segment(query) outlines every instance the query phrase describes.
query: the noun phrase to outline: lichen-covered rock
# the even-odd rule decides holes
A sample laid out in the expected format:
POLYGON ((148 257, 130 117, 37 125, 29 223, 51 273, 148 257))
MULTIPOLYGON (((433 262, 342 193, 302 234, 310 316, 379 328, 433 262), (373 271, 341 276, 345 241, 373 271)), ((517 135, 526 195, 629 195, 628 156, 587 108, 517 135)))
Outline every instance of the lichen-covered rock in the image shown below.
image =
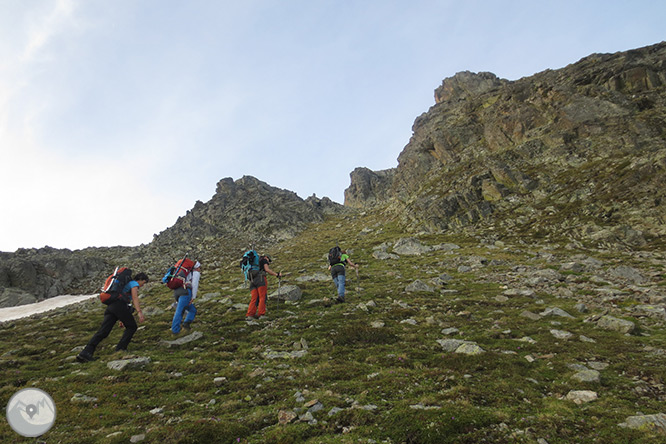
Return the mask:
POLYGON ((508 229, 564 236, 603 247, 616 246, 635 248, 645 245, 649 236, 666 234, 666 207, 662 203, 666 197, 663 178, 666 167, 666 141, 662 136, 666 105, 666 42, 614 54, 595 54, 557 70, 548 70, 514 81, 501 79, 491 73, 460 72, 444 80, 435 93, 435 105, 414 120, 412 137, 398 157, 398 165, 387 174, 365 170, 353 172, 345 200, 356 207, 385 204, 386 212, 414 231, 454 231, 485 220, 508 229))

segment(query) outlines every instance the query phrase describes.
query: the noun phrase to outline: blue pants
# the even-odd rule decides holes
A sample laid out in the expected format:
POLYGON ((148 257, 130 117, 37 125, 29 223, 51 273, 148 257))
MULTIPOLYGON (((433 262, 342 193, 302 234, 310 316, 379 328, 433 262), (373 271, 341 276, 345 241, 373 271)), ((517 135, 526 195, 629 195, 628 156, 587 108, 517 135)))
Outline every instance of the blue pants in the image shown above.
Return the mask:
POLYGON ((183 320, 183 313, 187 312, 184 322, 186 323, 190 323, 194 320, 197 311, 195 306, 191 303, 191 289, 188 293, 179 297, 173 318, 171 330, 175 335, 181 331, 181 323, 183 320))
POLYGON ((338 293, 338 298, 344 301, 345 295, 345 282, 346 284, 345 270, 344 266, 340 265, 335 265, 331 270, 333 280, 336 286, 338 293))

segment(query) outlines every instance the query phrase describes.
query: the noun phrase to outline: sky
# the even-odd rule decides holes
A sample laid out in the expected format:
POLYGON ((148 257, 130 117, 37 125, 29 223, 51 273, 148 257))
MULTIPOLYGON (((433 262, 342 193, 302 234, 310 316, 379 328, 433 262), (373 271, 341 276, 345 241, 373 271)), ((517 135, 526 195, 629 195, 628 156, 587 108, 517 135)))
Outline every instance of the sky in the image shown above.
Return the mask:
POLYGON ((147 244, 200 201, 210 201, 220 179, 251 175, 273 186, 295 192, 304 199, 314 194, 343 204, 350 172, 358 166, 378 170, 397 167, 397 157, 410 139, 413 120, 434 105, 434 91, 442 81, 460 71, 489 72, 512 81, 548 69, 559 69, 593 53, 613 53, 666 41, 666 2, 659 0, 616 1, 406 0, 0 0, 0 161, 4 204, 0 213, 0 251, 45 247, 76 249, 107 246, 147 244))

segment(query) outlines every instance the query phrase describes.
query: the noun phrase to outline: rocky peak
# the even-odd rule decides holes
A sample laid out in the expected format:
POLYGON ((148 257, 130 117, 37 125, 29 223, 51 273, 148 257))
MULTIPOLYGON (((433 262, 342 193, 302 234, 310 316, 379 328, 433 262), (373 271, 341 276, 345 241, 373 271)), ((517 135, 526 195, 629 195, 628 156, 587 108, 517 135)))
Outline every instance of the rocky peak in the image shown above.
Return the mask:
POLYGON ((438 104, 449 101, 460 100, 469 97, 477 96, 491 90, 502 86, 508 83, 508 80, 499 79, 495 74, 487 72, 475 73, 464 71, 456 74, 452 77, 443 80, 442 85, 435 90, 435 102, 438 104))
POLYGON ((352 182, 345 194, 345 201, 354 206, 383 205, 412 229, 429 231, 454 230, 483 222, 495 229, 501 226, 510 232, 527 232, 583 239, 598 235, 605 240, 630 232, 656 236, 666 233, 666 211, 661 203, 665 197, 664 174, 666 167, 666 42, 648 47, 614 54, 594 54, 559 70, 549 70, 514 81, 499 79, 493 74, 463 72, 445 80, 435 91, 435 104, 414 121, 412 137, 398 158, 398 165, 388 179, 388 189, 371 185, 379 182, 371 171, 352 172, 352 182), (579 231, 570 228, 577 224, 586 228, 579 231))
POLYGON ((351 179, 351 184, 349 188, 345 190, 345 206, 356 208, 371 206, 384 201, 388 198, 392 181, 396 169, 391 169, 379 171, 373 171, 364 167, 358 167, 352 171, 350 175, 351 179))
POLYGON ((245 176, 235 181, 230 178, 224 178, 218 182, 215 195, 206 203, 198 202, 171 227, 156 236, 153 243, 158 246, 183 244, 193 246, 201 245, 207 239, 231 239, 248 243, 264 243, 292 237, 304 228, 309 223, 322 221, 325 214, 344 211, 343 207, 327 198, 321 199, 312 196, 304 201, 294 192, 274 187, 251 176, 245 176))

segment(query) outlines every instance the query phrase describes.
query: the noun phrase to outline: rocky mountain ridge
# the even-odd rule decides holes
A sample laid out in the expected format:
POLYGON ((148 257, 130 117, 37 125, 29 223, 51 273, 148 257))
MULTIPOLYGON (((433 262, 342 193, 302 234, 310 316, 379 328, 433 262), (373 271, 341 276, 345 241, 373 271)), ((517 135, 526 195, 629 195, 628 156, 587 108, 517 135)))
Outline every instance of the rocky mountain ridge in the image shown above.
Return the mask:
POLYGON ((560 70, 549 70, 515 81, 500 79, 493 74, 462 72, 446 79, 435 91, 435 105, 415 120, 411 139, 399 156, 397 168, 376 172, 358 167, 351 175, 351 185, 345 192, 345 205, 354 208, 380 207, 414 231, 457 231, 476 224, 509 233, 564 237, 573 242, 590 240, 633 248, 665 233, 664 172, 666 165, 666 42, 648 47, 614 54, 594 54, 560 70))

